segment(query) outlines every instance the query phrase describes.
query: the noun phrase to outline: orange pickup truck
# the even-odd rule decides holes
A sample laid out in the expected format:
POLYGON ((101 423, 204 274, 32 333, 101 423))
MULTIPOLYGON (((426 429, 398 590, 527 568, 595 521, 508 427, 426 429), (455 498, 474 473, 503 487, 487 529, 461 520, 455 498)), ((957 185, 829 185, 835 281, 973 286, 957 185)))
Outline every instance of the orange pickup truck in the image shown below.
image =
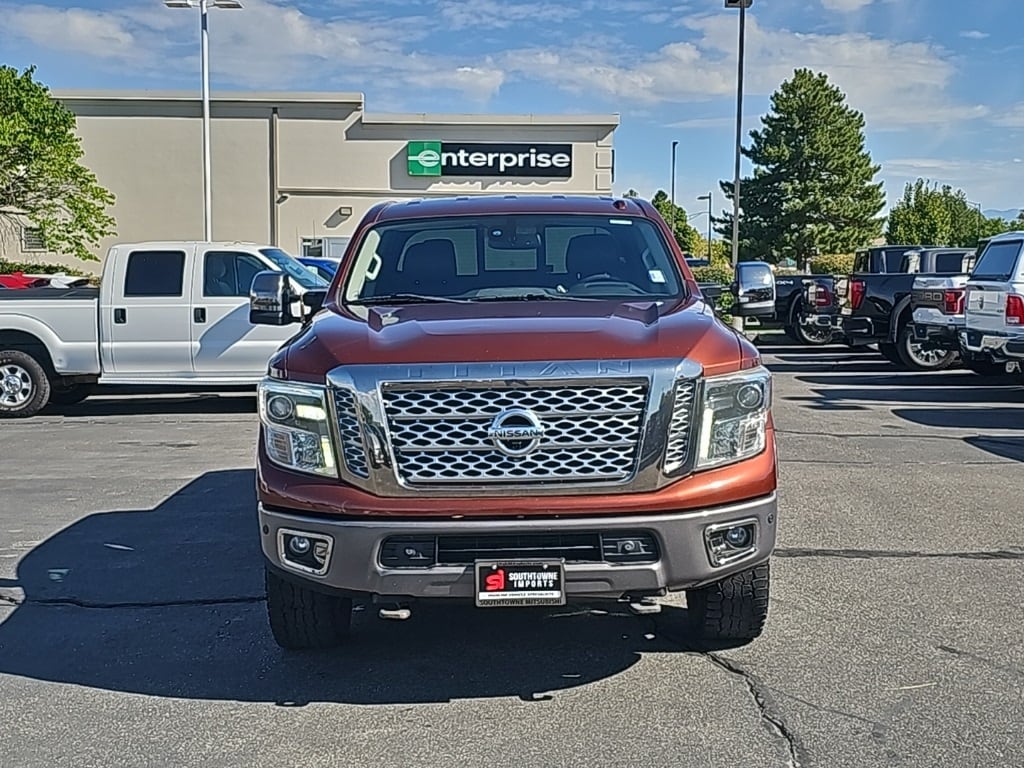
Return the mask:
MULTIPOLYGON (((771 407, 773 382, 752 342, 720 320, 703 296, 665 222, 647 200, 564 196, 506 195, 379 203, 362 220, 328 290, 295 297, 286 274, 268 271, 254 277, 250 298, 250 322, 299 327, 273 357, 259 390, 258 501, 270 628, 285 649, 339 645, 349 633, 353 601, 376 604, 384 617, 406 618, 417 600, 468 600, 483 609, 611 599, 642 613, 659 611, 658 597, 684 589, 695 640, 717 644, 750 641, 762 632, 769 604, 769 560, 777 540, 776 457, 771 407)), ((741 263, 732 290, 735 315, 756 316, 774 313, 774 279, 766 263, 741 263)))

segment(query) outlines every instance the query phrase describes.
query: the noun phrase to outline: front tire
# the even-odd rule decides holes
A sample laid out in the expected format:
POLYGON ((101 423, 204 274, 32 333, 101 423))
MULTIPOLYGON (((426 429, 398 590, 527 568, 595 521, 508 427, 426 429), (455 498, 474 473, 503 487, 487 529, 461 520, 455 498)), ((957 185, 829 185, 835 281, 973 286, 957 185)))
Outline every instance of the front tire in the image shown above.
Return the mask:
POLYGON ((33 416, 43 409, 49 401, 51 389, 49 379, 43 367, 32 355, 17 349, 0 349, 0 418, 27 418, 33 416))
POLYGON ((284 649, 293 650, 332 648, 343 644, 350 632, 353 600, 310 590, 284 579, 267 569, 265 578, 268 616, 273 636, 277 644, 284 649))
POLYGON ((896 351, 901 365, 910 370, 923 371, 935 371, 947 369, 955 363, 957 358, 957 352, 948 350, 924 350, 922 345, 915 340, 913 326, 908 322, 900 330, 896 351))
POLYGON ((687 590, 687 611, 694 639, 703 646, 742 645, 755 639, 761 634, 768 615, 770 584, 770 563, 766 562, 752 568, 732 575, 722 580, 698 589, 687 590))

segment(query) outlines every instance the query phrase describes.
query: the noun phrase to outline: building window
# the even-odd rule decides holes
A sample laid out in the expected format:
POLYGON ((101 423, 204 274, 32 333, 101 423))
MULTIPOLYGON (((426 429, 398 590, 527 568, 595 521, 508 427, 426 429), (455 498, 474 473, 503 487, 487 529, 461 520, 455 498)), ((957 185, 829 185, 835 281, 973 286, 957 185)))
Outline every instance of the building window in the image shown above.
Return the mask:
POLYGON ((22 251, 41 251, 45 250, 45 246, 42 235, 41 230, 37 228, 22 227, 22 251))

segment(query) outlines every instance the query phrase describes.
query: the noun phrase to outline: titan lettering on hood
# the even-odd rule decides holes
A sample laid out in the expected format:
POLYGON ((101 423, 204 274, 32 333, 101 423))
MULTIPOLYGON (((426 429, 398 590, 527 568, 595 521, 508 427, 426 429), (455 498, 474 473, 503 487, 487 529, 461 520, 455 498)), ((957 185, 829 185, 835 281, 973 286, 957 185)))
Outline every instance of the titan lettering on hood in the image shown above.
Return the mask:
POLYGON ((514 177, 544 177, 569 178, 572 174, 572 144, 501 144, 417 141, 407 143, 408 172, 410 176, 514 177))

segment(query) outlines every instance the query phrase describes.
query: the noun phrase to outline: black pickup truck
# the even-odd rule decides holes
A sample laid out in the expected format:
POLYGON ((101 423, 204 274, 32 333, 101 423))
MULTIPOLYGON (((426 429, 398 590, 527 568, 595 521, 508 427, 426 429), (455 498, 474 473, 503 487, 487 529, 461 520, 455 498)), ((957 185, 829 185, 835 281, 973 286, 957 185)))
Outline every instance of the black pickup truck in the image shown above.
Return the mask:
POLYGON ((884 246, 857 251, 853 274, 838 282, 837 289, 843 332, 852 346, 876 344, 883 356, 903 368, 914 370, 941 370, 953 364, 957 357, 956 352, 928 347, 915 337, 912 319, 911 299, 914 281, 920 275, 954 275, 963 273, 974 253, 974 249, 941 247, 884 246))
MULTIPOLYGON (((768 317, 758 317, 754 322, 760 329, 781 328, 793 339, 805 345, 814 346, 826 344, 832 340, 835 329, 821 329, 807 322, 807 310, 804 300, 804 290, 809 281, 822 276, 814 275, 780 275, 775 278, 776 299, 774 316, 768 317)), ((714 303, 725 293, 730 292, 730 287, 714 283, 698 282, 705 298, 714 303)), ((687 263, 693 268, 706 266, 711 262, 707 260, 687 257, 687 263)))

